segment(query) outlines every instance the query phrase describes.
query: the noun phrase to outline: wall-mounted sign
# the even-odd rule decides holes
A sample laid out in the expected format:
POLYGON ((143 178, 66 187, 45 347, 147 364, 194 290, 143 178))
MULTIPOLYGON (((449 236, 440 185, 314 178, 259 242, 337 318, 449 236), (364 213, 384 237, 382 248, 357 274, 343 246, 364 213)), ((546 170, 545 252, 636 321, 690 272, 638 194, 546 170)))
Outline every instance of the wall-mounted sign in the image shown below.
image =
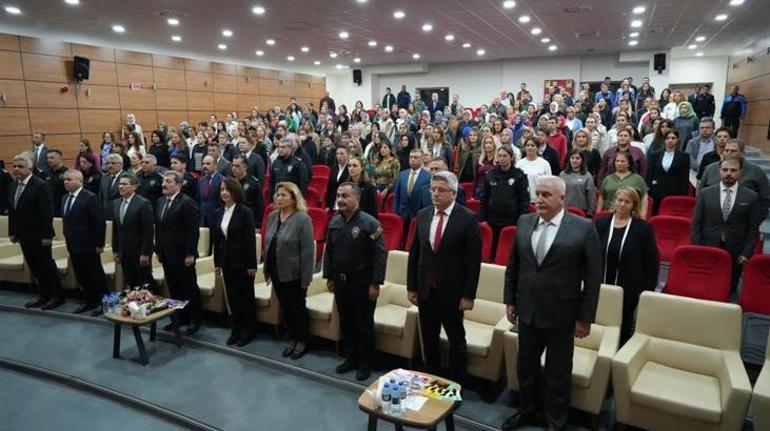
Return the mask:
POLYGON ((129 85, 129 89, 132 91, 138 92, 142 90, 143 89, 143 85, 140 83, 130 83, 129 85))

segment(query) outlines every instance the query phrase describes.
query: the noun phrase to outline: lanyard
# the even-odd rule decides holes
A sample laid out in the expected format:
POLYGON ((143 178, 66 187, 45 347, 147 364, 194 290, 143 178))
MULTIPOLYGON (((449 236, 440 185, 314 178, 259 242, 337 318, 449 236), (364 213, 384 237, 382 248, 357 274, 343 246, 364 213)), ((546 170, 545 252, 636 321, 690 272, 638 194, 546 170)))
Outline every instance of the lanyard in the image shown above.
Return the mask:
MULTIPOLYGON (((617 285, 618 278, 620 265, 621 261, 621 257, 624 246, 633 218, 630 218, 624 230, 618 254, 618 262, 617 262, 614 280, 614 285, 617 285)), ((614 230, 614 224, 615 216, 613 215, 611 222, 605 254, 606 257, 609 253, 609 248, 612 238, 614 230)), ((607 258, 605 259, 604 278, 605 283, 607 279, 607 258)))

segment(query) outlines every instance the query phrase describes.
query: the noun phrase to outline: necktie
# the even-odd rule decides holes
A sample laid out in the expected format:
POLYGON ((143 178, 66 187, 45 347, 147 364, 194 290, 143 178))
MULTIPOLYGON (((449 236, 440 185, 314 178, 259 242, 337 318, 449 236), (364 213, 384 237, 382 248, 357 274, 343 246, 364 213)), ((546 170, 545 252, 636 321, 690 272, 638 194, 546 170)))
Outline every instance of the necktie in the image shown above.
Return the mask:
POLYGON ((445 213, 442 211, 438 212, 439 217, 435 232, 433 244, 433 251, 436 252, 440 246, 443 232, 444 218, 445 213))
POLYGON ((129 203, 129 199, 123 199, 120 209, 119 216, 121 224, 123 224, 125 214, 129 203))
POLYGON ((25 185, 23 181, 19 181, 17 185, 17 188, 14 199, 14 208, 16 208, 18 204, 18 202, 23 192, 25 185))
POLYGON ((724 201, 722 206, 722 210, 723 220, 727 220, 729 216, 732 205, 732 191, 730 188, 726 188, 725 191, 725 196, 724 201))
POLYGON ((552 223, 548 221, 544 221, 541 223, 542 229, 536 246, 535 255, 539 266, 543 261, 546 254, 546 244, 548 233, 548 229, 552 223))
POLYGON ((416 176, 414 171, 410 171, 410 176, 408 184, 408 190, 407 188, 408 195, 411 195, 412 192, 414 187, 415 179, 416 176))
POLYGON ((161 216, 161 221, 164 221, 166 213, 172 202, 172 199, 168 198, 167 198, 165 203, 162 209, 161 216))
POLYGON ((67 200, 65 204, 64 213, 65 217, 70 212, 74 199, 74 194, 70 193, 67 198, 67 200))
POLYGON ((112 178, 110 189, 111 191, 115 190, 116 183, 118 178, 118 175, 113 175, 112 178))
POLYGON ((211 184, 212 177, 210 175, 204 185, 204 197, 208 198, 210 192, 211 184))

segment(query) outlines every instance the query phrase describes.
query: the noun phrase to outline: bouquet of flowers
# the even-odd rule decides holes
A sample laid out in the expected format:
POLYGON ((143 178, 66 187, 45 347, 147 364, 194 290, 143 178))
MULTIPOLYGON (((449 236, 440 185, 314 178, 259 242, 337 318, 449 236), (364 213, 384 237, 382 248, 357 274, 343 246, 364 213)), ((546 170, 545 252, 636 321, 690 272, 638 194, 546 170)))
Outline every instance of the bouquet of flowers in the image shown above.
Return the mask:
POLYGON ((160 309, 165 308, 167 300, 165 298, 155 295, 147 288, 149 286, 144 286, 140 288, 127 289, 123 291, 120 301, 120 314, 124 316, 130 316, 136 318, 144 318, 149 314, 160 309))

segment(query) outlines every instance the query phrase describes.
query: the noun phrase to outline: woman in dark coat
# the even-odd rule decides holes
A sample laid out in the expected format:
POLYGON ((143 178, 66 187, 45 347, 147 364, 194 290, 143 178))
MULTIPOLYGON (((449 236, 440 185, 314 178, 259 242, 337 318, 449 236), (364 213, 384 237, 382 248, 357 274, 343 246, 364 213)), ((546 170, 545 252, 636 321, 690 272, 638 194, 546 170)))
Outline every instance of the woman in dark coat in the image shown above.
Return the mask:
POLYGON ((671 129, 666 133, 664 150, 653 154, 648 168, 646 180, 649 188, 649 193, 653 200, 653 215, 657 215, 662 201, 665 197, 678 195, 686 196, 688 193, 690 166, 690 159, 688 154, 681 150, 679 135, 675 129, 671 129))

